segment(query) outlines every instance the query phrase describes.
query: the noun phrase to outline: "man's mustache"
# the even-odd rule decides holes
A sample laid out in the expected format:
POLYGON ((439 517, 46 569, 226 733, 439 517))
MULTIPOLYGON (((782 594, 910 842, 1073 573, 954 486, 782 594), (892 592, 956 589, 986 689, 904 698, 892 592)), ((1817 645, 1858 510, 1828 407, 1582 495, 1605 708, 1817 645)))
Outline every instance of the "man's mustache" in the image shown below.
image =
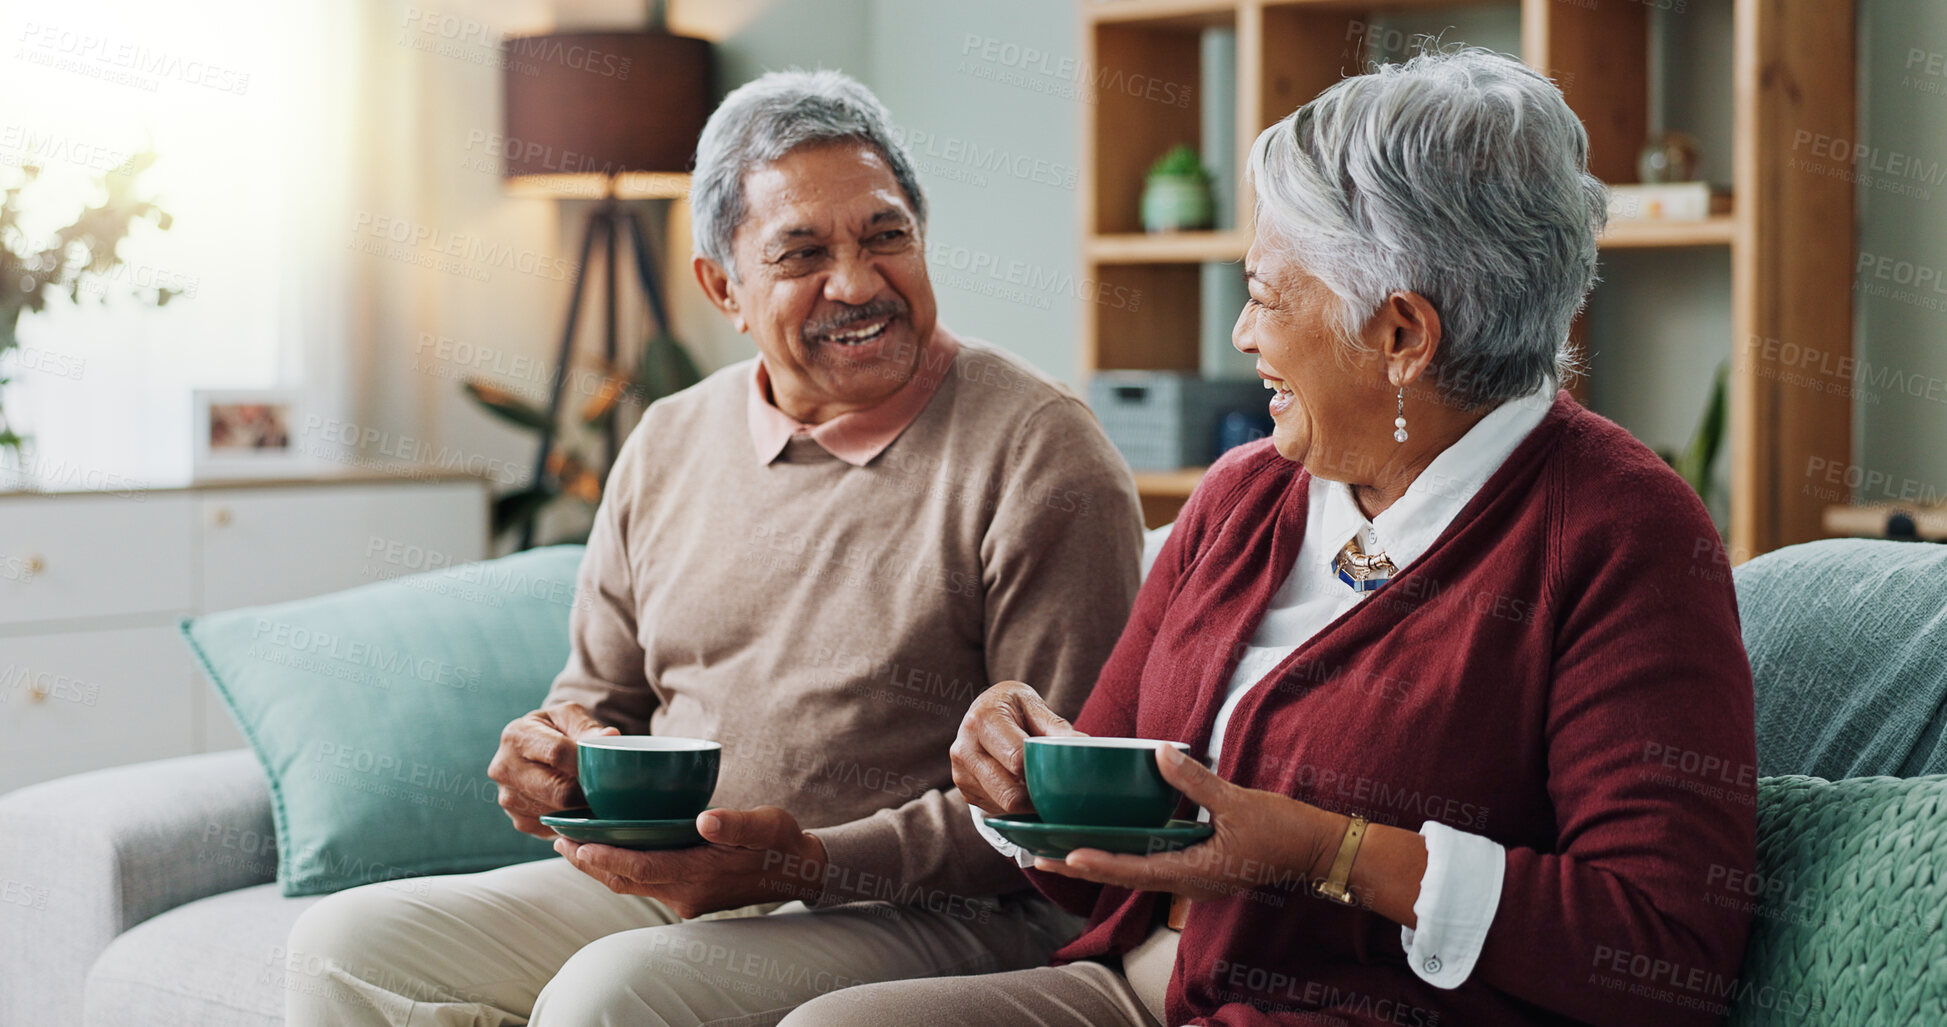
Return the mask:
POLYGON ((858 325, 886 318, 904 316, 909 310, 903 301, 889 298, 854 307, 847 307, 833 315, 820 320, 807 322, 802 334, 807 338, 818 339, 847 330, 858 325))

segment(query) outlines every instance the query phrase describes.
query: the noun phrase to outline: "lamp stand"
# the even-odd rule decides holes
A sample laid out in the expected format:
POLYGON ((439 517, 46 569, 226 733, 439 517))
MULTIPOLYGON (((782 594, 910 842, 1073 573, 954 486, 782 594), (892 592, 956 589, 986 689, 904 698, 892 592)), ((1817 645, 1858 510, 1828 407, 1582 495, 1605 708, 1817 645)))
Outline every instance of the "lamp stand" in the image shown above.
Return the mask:
MULTIPOLYGON (((531 481, 538 485, 543 479, 557 432, 566 381, 572 369, 574 345, 585 293, 587 264, 599 237, 604 253, 602 294, 603 318, 602 345, 606 366, 615 368, 618 356, 617 319, 619 235, 627 233, 629 258, 648 304, 652 331, 667 333, 667 317, 646 232, 636 211, 625 206, 610 192, 589 216, 583 234, 547 406, 547 424, 543 427, 531 481)), ((599 475, 604 484, 617 452, 618 427, 612 415, 604 426, 605 459, 599 475)), ((538 517, 532 517, 521 526, 520 550, 532 545, 538 517)))

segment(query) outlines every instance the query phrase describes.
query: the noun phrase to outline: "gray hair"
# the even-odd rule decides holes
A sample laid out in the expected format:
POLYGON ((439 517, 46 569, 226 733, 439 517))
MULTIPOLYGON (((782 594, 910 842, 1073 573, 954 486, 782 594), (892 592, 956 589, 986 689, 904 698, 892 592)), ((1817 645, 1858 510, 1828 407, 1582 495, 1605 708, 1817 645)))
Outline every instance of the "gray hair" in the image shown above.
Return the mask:
POLYGON ((799 147, 842 141, 869 143, 883 155, 923 231, 926 221, 925 197, 908 154, 895 135, 889 112, 873 93, 857 81, 839 71, 788 71, 768 73, 732 91, 710 117, 699 138, 690 194, 694 250, 721 266, 733 282, 738 278, 731 251, 735 230, 746 214, 744 178, 750 170, 779 159, 799 147))
POLYGON ((1443 399, 1470 409, 1522 396, 1575 370, 1569 328, 1596 279, 1596 237, 1607 220, 1606 188, 1586 170, 1588 135, 1553 83, 1517 60, 1477 48, 1452 47, 1340 81, 1260 135, 1252 147, 1248 172, 1257 192, 1257 221, 1339 300, 1335 329, 1349 345, 1391 292, 1405 290, 1424 296, 1441 315, 1442 339, 1431 373, 1443 399))

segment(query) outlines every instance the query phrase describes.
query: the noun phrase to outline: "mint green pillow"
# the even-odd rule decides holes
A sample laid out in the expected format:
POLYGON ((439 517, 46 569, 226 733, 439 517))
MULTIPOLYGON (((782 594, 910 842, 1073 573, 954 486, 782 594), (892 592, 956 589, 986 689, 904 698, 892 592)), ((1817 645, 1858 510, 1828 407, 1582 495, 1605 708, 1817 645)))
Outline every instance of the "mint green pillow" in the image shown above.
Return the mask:
POLYGON ((183 633, 269 777, 277 841, 277 880, 285 896, 318 894, 397 877, 486 869, 551 856, 550 842, 517 832, 500 808, 487 770, 504 724, 539 706, 568 656, 568 622, 582 546, 559 546, 363 586, 307 600, 217 613, 182 621, 183 633))
POLYGON ((1749 910, 1754 918, 1729 1023, 1736 1025, 1947 1024, 1947 841, 1947 775, 1911 778, 1865 777, 1832 781, 1800 775, 1759 779, 1759 867, 1755 877, 1742 877, 1715 867, 1706 877, 1711 899, 1749 910))

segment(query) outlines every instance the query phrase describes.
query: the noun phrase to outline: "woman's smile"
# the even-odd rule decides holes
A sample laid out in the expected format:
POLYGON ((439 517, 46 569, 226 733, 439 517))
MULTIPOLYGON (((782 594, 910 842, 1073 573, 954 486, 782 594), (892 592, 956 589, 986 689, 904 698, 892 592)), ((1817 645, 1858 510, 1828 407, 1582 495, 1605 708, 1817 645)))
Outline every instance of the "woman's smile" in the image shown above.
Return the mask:
POLYGON ((1260 368, 1258 373, 1266 388, 1272 390, 1274 394, 1268 403, 1268 411, 1274 419, 1289 409, 1294 403, 1294 394, 1288 383, 1267 373, 1260 368))

